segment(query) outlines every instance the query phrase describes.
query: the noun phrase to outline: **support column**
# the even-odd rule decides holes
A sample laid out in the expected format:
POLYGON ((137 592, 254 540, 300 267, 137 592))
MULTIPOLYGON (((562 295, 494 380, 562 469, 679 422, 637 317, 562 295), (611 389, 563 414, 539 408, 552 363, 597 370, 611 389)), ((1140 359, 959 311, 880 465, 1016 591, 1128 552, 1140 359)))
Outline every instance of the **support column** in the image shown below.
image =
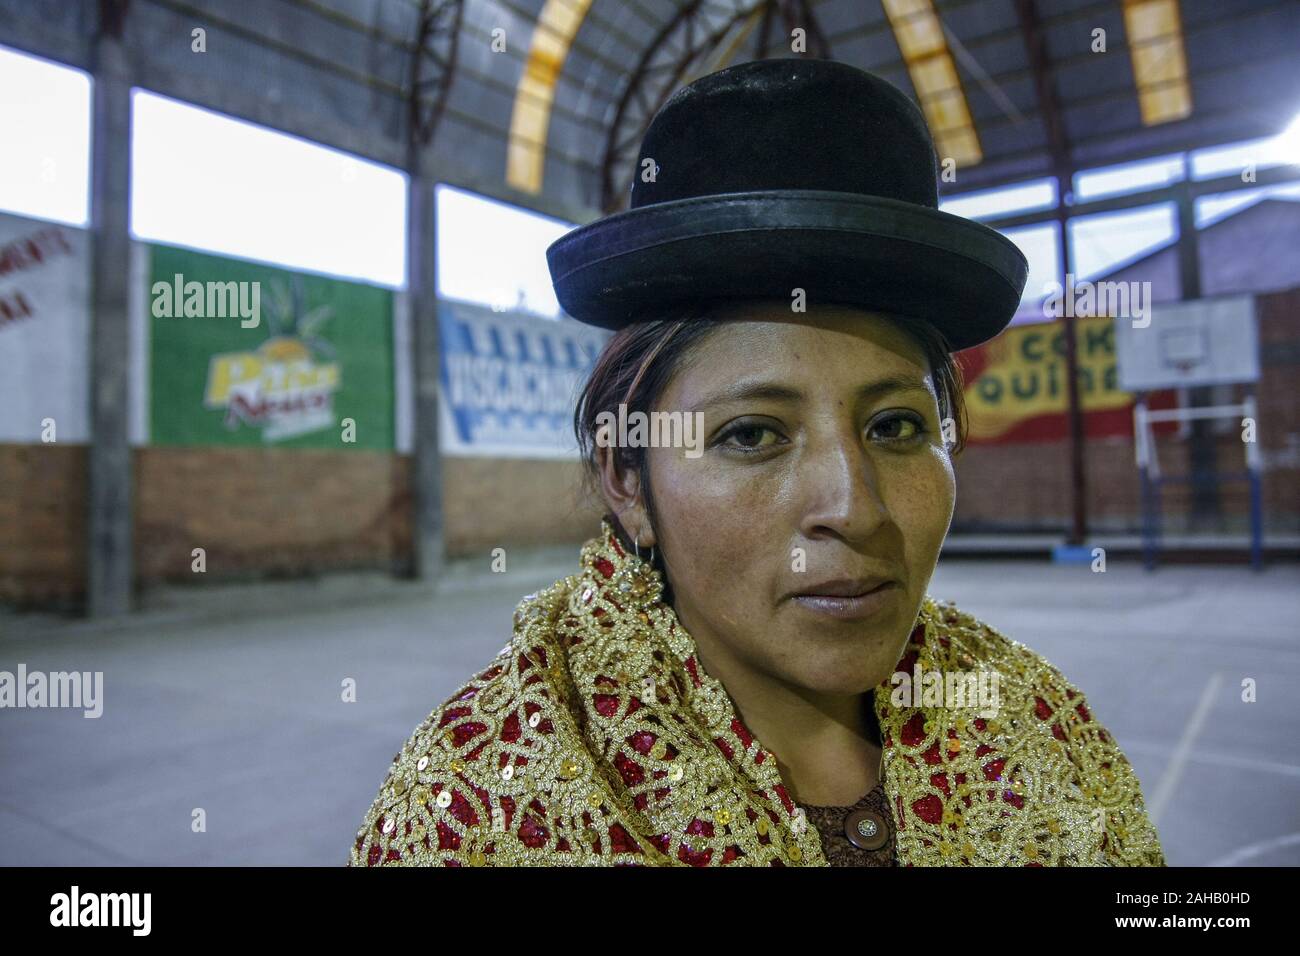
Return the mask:
POLYGON ((129 279, 129 235, 130 89, 129 64, 120 37, 105 31, 96 38, 93 73, 91 224, 92 272, 90 365, 90 393, 89 502, 87 554, 87 614, 93 618, 124 614, 131 609, 134 574, 133 535, 133 467, 128 432, 128 377, 130 370, 127 288, 129 279))
POLYGON ((419 161, 413 157, 408 166, 410 177, 408 212, 409 295, 411 306, 414 389, 413 460, 412 474, 414 578, 433 583, 440 575, 445 559, 441 457, 439 441, 439 333, 437 309, 437 271, 435 184, 419 174, 419 161))

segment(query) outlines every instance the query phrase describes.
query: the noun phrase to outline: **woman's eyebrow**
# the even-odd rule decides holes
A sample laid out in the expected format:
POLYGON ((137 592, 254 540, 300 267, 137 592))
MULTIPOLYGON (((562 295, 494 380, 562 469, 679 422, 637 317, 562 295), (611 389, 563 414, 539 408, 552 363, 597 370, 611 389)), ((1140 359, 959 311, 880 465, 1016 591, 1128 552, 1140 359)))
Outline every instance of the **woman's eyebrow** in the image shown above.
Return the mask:
POLYGON ((690 412, 698 412, 713 406, 742 401, 764 399, 785 402, 796 402, 804 399, 804 393, 798 389, 770 382, 742 382, 714 393, 692 408, 690 412))
MULTIPOLYGON (((714 406, 749 400, 770 400, 789 403, 801 401, 805 398, 805 393, 799 389, 773 382, 743 382, 718 391, 693 407, 690 412, 702 411, 714 406)), ((921 380, 891 376, 861 386, 856 393, 858 400, 871 400, 892 392, 907 391, 917 391, 932 397, 933 391, 921 380)))
POLYGON ((859 399, 871 400, 893 392, 908 391, 917 391, 933 396, 934 392, 927 384, 926 380, 920 380, 896 376, 891 376, 863 386, 856 391, 859 399))

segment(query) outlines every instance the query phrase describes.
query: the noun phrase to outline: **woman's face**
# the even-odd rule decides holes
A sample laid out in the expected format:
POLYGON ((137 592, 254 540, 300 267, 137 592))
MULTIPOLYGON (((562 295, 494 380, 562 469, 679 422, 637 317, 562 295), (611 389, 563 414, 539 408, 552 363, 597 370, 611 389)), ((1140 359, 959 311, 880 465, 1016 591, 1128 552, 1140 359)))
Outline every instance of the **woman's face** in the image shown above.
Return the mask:
POLYGON ((641 508, 625 526, 657 544, 665 563, 678 616, 701 646, 794 685, 829 693, 864 692, 892 674, 920 608, 952 516, 955 485, 928 363, 922 348, 885 318, 847 307, 824 307, 793 315, 787 303, 731 305, 714 330, 690 352, 658 400, 657 410, 703 414, 703 454, 692 458, 681 448, 647 448, 650 490, 658 519, 652 529, 641 508))

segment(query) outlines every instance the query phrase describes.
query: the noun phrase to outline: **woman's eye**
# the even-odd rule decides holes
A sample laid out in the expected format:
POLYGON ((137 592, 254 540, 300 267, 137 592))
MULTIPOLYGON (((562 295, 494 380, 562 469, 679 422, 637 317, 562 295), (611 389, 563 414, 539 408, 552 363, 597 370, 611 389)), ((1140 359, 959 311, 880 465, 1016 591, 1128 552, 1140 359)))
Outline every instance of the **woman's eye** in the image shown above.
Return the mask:
POLYGON ((920 435, 922 431, 922 422, 912 416, 904 415, 891 415, 877 420, 870 427, 870 431, 875 437, 887 441, 907 441, 920 435))
POLYGON ((737 426, 729 430, 723 437, 721 444, 728 447, 739 448, 747 451, 756 450, 775 444, 777 436, 773 429, 766 426, 754 424, 737 426))

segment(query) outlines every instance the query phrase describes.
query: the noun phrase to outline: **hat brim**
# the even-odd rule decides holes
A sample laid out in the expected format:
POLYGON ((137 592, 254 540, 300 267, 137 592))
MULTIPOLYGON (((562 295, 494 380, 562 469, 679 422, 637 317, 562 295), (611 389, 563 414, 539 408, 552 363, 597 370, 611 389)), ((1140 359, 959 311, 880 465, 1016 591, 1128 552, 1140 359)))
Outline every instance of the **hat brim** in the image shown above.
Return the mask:
POLYGON ((1005 328, 1016 312, 1027 277, 1028 261, 1015 244, 991 228, 964 218, 916 204, 853 193, 811 190, 780 190, 731 193, 664 202, 624 211, 571 231, 546 249, 556 297, 566 313, 583 322, 610 329, 649 319, 673 306, 712 299, 773 298, 791 301, 795 288, 804 289, 809 305, 820 301, 847 304, 931 324, 944 334, 954 352, 987 341, 1005 328))

